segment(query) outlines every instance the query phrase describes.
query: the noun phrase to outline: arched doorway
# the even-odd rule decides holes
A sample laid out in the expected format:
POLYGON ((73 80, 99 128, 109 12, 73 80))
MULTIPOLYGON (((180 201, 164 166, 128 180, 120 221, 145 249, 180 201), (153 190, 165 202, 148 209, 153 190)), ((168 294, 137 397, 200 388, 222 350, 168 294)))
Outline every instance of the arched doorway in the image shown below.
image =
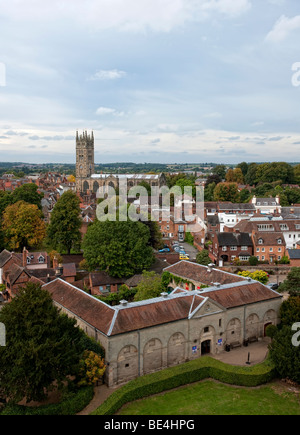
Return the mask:
POLYGON ((202 329, 200 336, 200 343, 201 355, 204 355, 212 353, 212 355, 215 351, 214 343, 215 341, 215 330, 213 326, 207 326, 202 329))
POLYGON ((257 339, 260 335, 260 323, 259 318, 257 314, 250 314, 246 320, 246 334, 245 339, 257 339))
POLYGON ((272 310, 268 310, 265 314, 263 323, 264 325, 264 338, 266 335, 266 330, 267 326, 272 325, 276 325, 277 323, 277 316, 275 311, 271 309, 272 310))
POLYGON ((126 381, 130 379, 136 378, 138 375, 138 352, 136 347, 132 345, 128 345, 123 348, 119 353, 117 363, 117 381, 120 382, 126 381))
POLYGON ((161 369, 162 365, 162 344, 160 340, 155 338, 148 341, 144 348, 143 357, 143 370, 144 374, 155 371, 161 369))
POLYGON ((162 346, 161 341, 156 338, 151 339, 153 340, 148 341, 144 348, 144 373, 149 373, 161 369, 162 365, 162 346))
POLYGON ((168 342, 168 352, 167 356, 168 362, 168 366, 174 365, 185 361, 185 345, 186 341, 184 335, 181 333, 174 333, 170 338, 168 342))
POLYGON ((211 340, 206 340, 201 343, 201 355, 206 355, 211 353, 211 340))
POLYGON ((230 345, 234 343, 241 343, 241 337, 242 332, 241 323, 239 319, 238 318, 234 318, 228 323, 226 331, 226 345, 230 345))

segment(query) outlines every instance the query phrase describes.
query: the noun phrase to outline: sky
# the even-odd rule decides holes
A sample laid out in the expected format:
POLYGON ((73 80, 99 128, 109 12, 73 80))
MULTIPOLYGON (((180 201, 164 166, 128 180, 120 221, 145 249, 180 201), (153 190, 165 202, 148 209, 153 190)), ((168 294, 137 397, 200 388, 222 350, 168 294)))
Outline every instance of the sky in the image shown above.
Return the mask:
POLYGON ((127 162, 146 163, 228 163, 278 161, 299 162, 300 130, 300 0, 72 0, 44 2, 37 0, 0 0, 0 162, 14 161, 32 163, 75 163, 75 131, 95 131, 95 163, 127 162))

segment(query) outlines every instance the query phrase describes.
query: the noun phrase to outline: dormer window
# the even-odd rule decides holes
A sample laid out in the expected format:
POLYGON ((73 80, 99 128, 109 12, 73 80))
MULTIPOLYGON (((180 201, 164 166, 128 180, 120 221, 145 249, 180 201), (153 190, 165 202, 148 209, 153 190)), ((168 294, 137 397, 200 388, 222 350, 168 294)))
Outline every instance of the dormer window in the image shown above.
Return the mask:
POLYGON ((259 239, 258 242, 261 246, 263 243, 263 239, 259 239))
POLYGON ((44 263, 45 261, 45 259, 41 254, 38 259, 39 264, 40 263, 44 263))
POLYGON ((27 264, 30 264, 31 262, 31 261, 30 257, 27 257, 27 264))
POLYGON ((280 239, 279 238, 277 242, 279 243, 277 244, 282 244, 282 240, 280 239))

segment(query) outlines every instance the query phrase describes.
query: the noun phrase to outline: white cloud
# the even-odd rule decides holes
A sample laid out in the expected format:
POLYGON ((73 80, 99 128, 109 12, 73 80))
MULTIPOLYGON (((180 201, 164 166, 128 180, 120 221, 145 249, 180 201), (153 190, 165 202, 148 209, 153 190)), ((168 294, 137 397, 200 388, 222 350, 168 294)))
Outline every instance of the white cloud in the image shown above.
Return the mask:
POLYGON ((284 40, 294 31, 298 29, 300 29, 300 15, 298 15, 292 18, 289 18, 284 15, 282 15, 277 21, 274 26, 272 30, 270 31, 266 37, 266 41, 276 43, 280 42, 284 40))
POLYGON ((110 80, 114 80, 122 78, 126 76, 126 72, 120 70, 114 69, 112 70, 101 70, 97 71, 94 75, 89 78, 88 80, 92 81, 97 80, 103 81, 110 80))
POLYGON ((84 1, 78 0, 43 2, 39 0, 0 0, 1 10, 1 15, 10 19, 24 22, 42 22, 57 21, 58 16, 63 20, 89 26, 89 30, 116 28, 120 30, 143 32, 148 29, 158 32, 168 32, 177 27, 181 27, 188 22, 195 21, 202 21, 216 14, 234 18, 248 11, 251 6, 250 0, 88 0, 84 1))
POLYGON ((107 115, 113 115, 118 117, 122 117, 126 114, 122 111, 117 111, 116 109, 105 107, 99 107, 96 111, 96 115, 104 116, 107 115))

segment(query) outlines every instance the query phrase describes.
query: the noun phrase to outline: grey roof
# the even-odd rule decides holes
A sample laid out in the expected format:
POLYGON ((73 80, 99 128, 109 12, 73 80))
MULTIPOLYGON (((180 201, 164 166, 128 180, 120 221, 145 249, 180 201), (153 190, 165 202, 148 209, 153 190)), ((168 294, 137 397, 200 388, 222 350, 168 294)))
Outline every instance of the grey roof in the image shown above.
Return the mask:
POLYGON ((0 254, 0 267, 1 269, 10 258, 12 254, 8 251, 7 250, 3 250, 0 254))
POLYGON ((288 252, 290 259, 300 259, 300 249, 288 249, 288 252))
POLYGON ((217 234, 218 240, 220 246, 253 246, 252 240, 249 234, 247 233, 229 233, 223 232, 217 234))
POLYGON ((250 203, 219 203, 218 206, 219 210, 253 210, 253 212, 255 211, 255 207, 254 204, 250 203))

